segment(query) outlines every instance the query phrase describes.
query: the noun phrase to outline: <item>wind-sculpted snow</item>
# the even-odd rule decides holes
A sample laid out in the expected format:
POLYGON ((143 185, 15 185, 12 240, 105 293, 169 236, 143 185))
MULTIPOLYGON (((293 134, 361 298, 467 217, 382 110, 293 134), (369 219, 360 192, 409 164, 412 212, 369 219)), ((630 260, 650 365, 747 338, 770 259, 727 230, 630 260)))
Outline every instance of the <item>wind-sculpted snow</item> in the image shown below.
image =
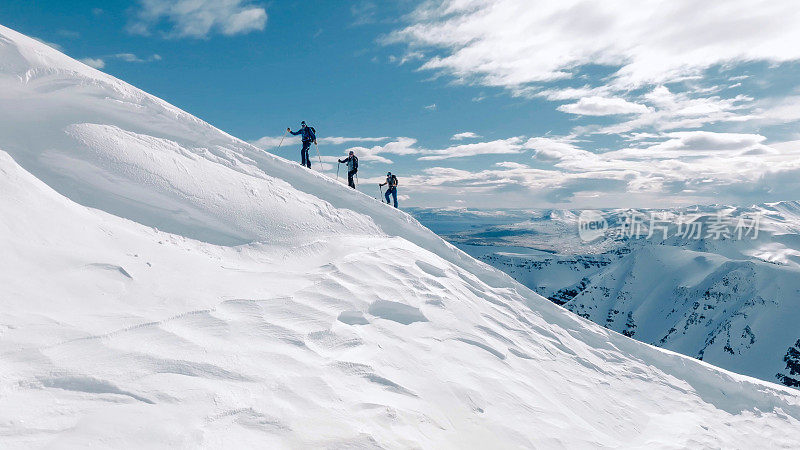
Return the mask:
MULTIPOLYGON (((484 228, 459 228, 457 216, 469 223, 471 212, 424 210, 417 214, 436 226, 440 215, 452 232, 448 237, 482 260, 507 272, 519 281, 566 308, 603 326, 647 343, 682 353, 737 372, 796 387, 800 386, 800 371, 793 365, 795 344, 800 337, 796 324, 800 318, 800 202, 778 202, 748 207, 700 206, 650 212, 660 217, 671 217, 673 222, 681 216, 709 224, 724 216, 737 223, 739 217, 760 217, 759 231, 742 238, 734 235, 718 239, 702 234, 701 238, 680 238, 672 233, 668 239, 650 238, 608 238, 576 247, 578 213, 526 212, 502 211, 492 224, 487 218, 484 228), (517 222, 507 223, 506 217, 514 217, 517 222)), ((610 224, 618 224, 631 210, 608 210, 603 213, 610 224)))
POLYGON ((0 25, 0 60, 5 61, 0 77, 0 147, 32 174, 72 200, 165 231, 215 244, 238 245, 256 241, 277 242, 342 233, 373 235, 380 232, 402 236, 425 248, 434 249, 444 258, 483 273, 484 280, 498 286, 508 279, 467 257, 401 211, 388 211, 383 204, 313 171, 299 171, 296 164, 274 156, 229 135, 167 103, 114 78, 71 59, 41 43, 0 25))
POLYGON ((564 311, 503 274, 466 256, 406 215, 324 177, 257 150, 164 103, 5 28, 0 28, 0 181, 0 299, 0 447, 225 448, 298 448, 695 447, 796 447, 800 439, 800 398, 794 390, 729 373, 695 360, 638 343, 564 311))

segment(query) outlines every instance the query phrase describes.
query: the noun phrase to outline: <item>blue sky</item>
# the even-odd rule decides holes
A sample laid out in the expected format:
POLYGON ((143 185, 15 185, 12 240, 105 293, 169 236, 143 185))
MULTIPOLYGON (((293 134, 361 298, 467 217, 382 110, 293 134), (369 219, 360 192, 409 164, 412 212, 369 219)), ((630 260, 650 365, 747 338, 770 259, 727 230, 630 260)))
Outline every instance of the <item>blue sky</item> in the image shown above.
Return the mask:
MULTIPOLYGON (((0 8, 0 22, 162 98, 232 134, 272 151, 283 130, 305 120, 317 128, 327 163, 352 148, 361 156, 361 189, 370 193, 387 169, 400 175, 402 202, 409 206, 531 207, 566 206, 574 207, 659 206, 722 202, 743 204, 800 198, 800 77, 799 14, 791 1, 732 0, 699 6, 687 0, 651 3, 615 0, 605 2, 493 0, 307 2, 230 0, 40 1, 6 0, 0 8)), ((297 143, 287 139, 278 155, 297 160, 297 143)))

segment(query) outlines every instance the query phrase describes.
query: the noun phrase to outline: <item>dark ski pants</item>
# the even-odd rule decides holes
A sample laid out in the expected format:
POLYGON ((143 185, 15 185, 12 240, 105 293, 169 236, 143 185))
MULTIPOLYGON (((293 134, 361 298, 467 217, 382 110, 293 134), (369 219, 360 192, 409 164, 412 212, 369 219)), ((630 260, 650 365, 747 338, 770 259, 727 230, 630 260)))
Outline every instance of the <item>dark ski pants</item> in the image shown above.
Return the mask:
POLYGON ((348 184, 351 188, 355 189, 356 187, 354 180, 354 177, 357 172, 357 170, 351 170, 353 171, 348 171, 348 184))
POLYGON ((397 196, 397 192, 396 187, 389 187, 385 193, 386 204, 390 204, 390 196, 391 194, 393 198, 394 208, 398 208, 397 196))
POLYGON ((309 156, 309 152, 311 141, 303 141, 302 145, 301 154, 301 165, 306 167, 311 168, 311 164, 309 156))

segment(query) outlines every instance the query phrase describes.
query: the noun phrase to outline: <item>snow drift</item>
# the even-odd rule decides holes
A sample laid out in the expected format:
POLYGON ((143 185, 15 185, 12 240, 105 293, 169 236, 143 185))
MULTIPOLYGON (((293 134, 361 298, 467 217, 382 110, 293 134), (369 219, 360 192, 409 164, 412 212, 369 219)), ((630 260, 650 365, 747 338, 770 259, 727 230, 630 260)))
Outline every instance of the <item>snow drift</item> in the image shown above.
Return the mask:
POLYGON ((796 325, 800 317, 800 202, 778 202, 747 207, 712 205, 649 211, 605 210, 601 213, 612 226, 606 238, 587 243, 579 240, 577 211, 480 211, 483 226, 473 226, 475 212, 467 210, 419 209, 412 213, 445 236, 475 257, 504 271, 520 282, 556 303, 607 328, 644 342, 700 359, 732 371, 800 388, 800 332, 796 325), (632 238, 612 233, 633 214, 643 218, 642 235, 648 236, 650 215, 671 224, 668 238, 659 230, 650 237, 632 238), (679 236, 675 225, 682 218, 706 225, 705 230, 716 223, 732 222, 727 235, 716 236, 705 232, 688 238, 679 236), (758 234, 752 228, 747 235, 737 236, 734 224, 758 217, 758 234))
POLYGON ((119 448, 270 447, 632 447, 794 447, 800 442, 800 398, 795 391, 720 370, 709 365, 633 341, 564 311, 496 270, 461 253, 408 216, 320 175, 258 150, 168 104, 6 28, 0 27, 0 296, 0 446, 6 448, 103 446, 119 448))

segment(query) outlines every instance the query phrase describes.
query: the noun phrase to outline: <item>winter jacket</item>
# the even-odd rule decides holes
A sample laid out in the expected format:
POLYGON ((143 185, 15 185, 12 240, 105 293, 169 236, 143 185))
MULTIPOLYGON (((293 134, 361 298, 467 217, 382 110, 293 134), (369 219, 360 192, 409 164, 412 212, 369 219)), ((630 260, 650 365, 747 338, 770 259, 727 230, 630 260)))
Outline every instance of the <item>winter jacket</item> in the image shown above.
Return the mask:
POLYGON ((347 168, 349 172, 356 171, 358 168, 357 161, 357 157, 353 156, 349 156, 343 160, 339 160, 340 163, 345 163, 347 164, 347 168))
POLYGON ((302 141, 305 142, 316 142, 316 137, 311 127, 307 126, 301 128, 297 131, 291 131, 290 133, 293 135, 301 135, 302 141))

